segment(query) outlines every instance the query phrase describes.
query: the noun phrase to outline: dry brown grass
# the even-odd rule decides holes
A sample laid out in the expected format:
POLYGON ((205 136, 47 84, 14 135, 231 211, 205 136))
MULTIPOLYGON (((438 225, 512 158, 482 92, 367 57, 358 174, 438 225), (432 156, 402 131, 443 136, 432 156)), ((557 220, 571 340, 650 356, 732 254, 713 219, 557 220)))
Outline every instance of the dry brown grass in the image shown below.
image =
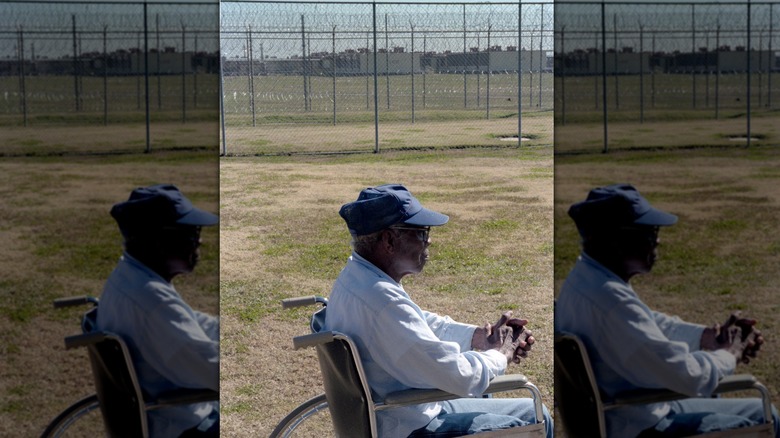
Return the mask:
POLYGON ((571 204, 583 199, 592 187, 617 182, 632 182, 654 205, 680 216, 676 226, 662 229, 659 260, 652 273, 634 278, 632 283, 642 299, 655 309, 706 325, 722 322, 731 310, 741 310, 745 316, 755 317, 768 340, 758 358, 751 364, 738 366, 737 372, 754 374, 769 387, 776 405, 780 402, 780 375, 777 371, 780 363, 780 348, 776 341, 780 320, 777 315, 780 308, 776 289, 780 279, 780 190, 780 152, 772 147, 737 148, 655 152, 624 152, 556 157, 555 206, 555 283, 557 292, 579 253, 577 231, 565 212, 571 204))
MULTIPOLYGON (((608 129, 609 151, 615 151, 635 148, 728 147, 744 146, 747 129, 745 117, 714 119, 689 119, 681 116, 678 120, 648 121, 644 123, 634 122, 610 123, 608 129)), ((604 146, 603 139, 604 132, 602 123, 578 123, 565 125, 558 123, 555 127, 555 147, 556 153, 582 152, 591 153, 601 152, 604 146)), ((751 144, 755 146, 766 145, 776 145, 780 143, 780 129, 775 116, 753 117, 751 121, 751 144)))
MULTIPOLYGON (((277 153, 322 151, 340 152, 345 151, 374 151, 375 134, 373 122, 330 125, 303 125, 297 124, 250 127, 232 127, 228 140, 228 155, 272 154, 277 153)), ((508 117, 488 120, 473 119, 453 121, 421 121, 417 123, 382 121, 379 126, 379 137, 380 149, 385 150, 405 148, 427 148, 489 146, 499 147, 513 144, 501 138, 507 136, 517 136, 517 117, 508 117)), ((523 136, 528 137, 523 146, 552 145, 551 113, 523 114, 523 136)))
MULTIPOLYGON (((0 131, 0 142, 3 146, 0 156, 16 156, 74 154, 99 154, 140 153, 146 150, 146 132, 144 124, 111 124, 107 126, 82 126, 73 123, 62 125, 52 125, 28 127, 4 126, 0 131)), ((218 128, 216 113, 212 121, 183 124, 179 122, 152 123, 150 130, 151 147, 153 151, 180 149, 209 149, 216 152, 215 144, 218 140, 218 128)))
POLYGON ((278 421, 298 404, 323 390, 314 351, 292 351, 291 337, 306 333, 311 310, 281 311, 281 298, 305 295, 326 295, 349 254, 349 236, 337 211, 342 204, 354 199, 361 188, 387 182, 403 182, 428 207, 450 214, 450 223, 433 231, 432 260, 421 275, 403 280, 406 288, 421 306, 471 324, 493 320, 508 307, 529 318, 539 343, 528 360, 513 370, 528 374, 544 393, 546 405, 552 406, 552 157, 549 148, 365 155, 350 157, 265 159, 223 159, 221 165, 221 240, 222 390, 222 432, 227 436, 267 436, 278 421))
MULTIPOLYGON (((90 157, 67 159, 6 159, 0 163, 0 255, 3 276, 0 280, 0 382, 0 436, 37 436, 57 413, 81 397, 94 392, 88 360, 84 351, 64 351, 63 337, 79 332, 80 316, 85 309, 53 310, 51 301, 59 297, 88 294, 97 295, 121 253, 121 237, 108 212, 114 203, 127 198, 129 191, 138 186, 161 182, 175 182, 196 204, 212 211, 217 209, 217 160, 215 152, 163 153, 110 157, 90 157)), ((214 313, 218 312, 217 255, 217 229, 205 230, 202 264, 193 275, 175 281, 183 296, 197 308, 214 313)))

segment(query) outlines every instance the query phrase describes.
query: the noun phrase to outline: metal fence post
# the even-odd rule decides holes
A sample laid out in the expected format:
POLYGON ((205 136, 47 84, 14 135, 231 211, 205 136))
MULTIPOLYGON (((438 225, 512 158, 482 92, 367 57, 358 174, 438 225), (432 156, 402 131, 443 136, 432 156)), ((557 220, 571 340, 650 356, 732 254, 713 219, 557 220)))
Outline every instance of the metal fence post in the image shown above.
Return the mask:
POLYGON ((186 61, 186 27, 182 22, 182 63, 181 68, 182 70, 181 75, 182 109, 182 123, 186 123, 186 61))
POLYGON ((415 68, 414 45, 414 25, 410 23, 411 31, 411 87, 411 110, 412 124, 416 123, 415 122, 415 68))
POLYGON ((464 104, 464 108, 467 108, 467 72, 465 67, 467 54, 467 44, 466 37, 467 33, 466 14, 466 4, 462 4, 463 16, 463 84, 464 104))
POLYGON ((336 125, 337 112, 336 97, 336 79, 337 75, 336 62, 336 25, 334 25, 332 35, 332 63, 333 61, 332 70, 333 79, 332 82, 332 89, 333 111, 333 125, 336 125))
POLYGON ((644 59, 643 36, 643 26, 639 23, 640 34, 640 42, 639 40, 640 47, 639 54, 640 64, 639 62, 640 80, 639 94, 640 100, 640 123, 644 123, 644 59))
POLYGON ((696 41, 695 9, 695 4, 691 4, 691 20, 692 26, 691 30, 692 40, 691 54, 692 58, 692 66, 691 70, 692 80, 692 108, 696 110, 697 104, 697 98, 696 75, 697 60, 696 41))
POLYGON ((145 0, 143 4, 144 26, 144 67, 145 89, 145 113, 146 135, 146 148, 145 152, 147 153, 151 152, 150 127, 150 113, 149 90, 149 54, 148 31, 148 2, 145 0))
POLYGON ((385 69, 386 87, 386 91, 387 109, 390 110, 391 109, 390 88, 390 78, 389 71, 390 73, 389 58, 390 49, 389 44, 388 14, 385 13, 385 62, 386 62, 385 69))
POLYGON ((751 142, 751 87, 751 77, 752 73, 751 64, 751 54, 752 50, 751 43, 751 0, 747 0, 747 48, 746 46, 747 54, 747 94, 746 98, 747 112, 746 120, 747 126, 746 125, 747 135, 746 133, 747 141, 746 146, 750 148, 751 142))
POLYGON ((614 48, 614 69, 613 73, 615 86, 615 103, 616 111, 620 106, 620 94, 618 72, 619 67, 618 60, 619 47, 618 44, 617 16, 616 12, 613 16, 613 26, 614 48))
POLYGON ((17 51, 19 62, 19 78, 20 100, 21 107, 23 118, 23 126, 27 127, 27 103, 25 70, 24 65, 25 61, 23 28, 20 25, 18 33, 18 40, 17 51))
POLYGON ((544 4, 540 4, 540 27, 539 50, 540 48, 539 58, 540 62, 539 63, 539 81, 538 102, 538 106, 541 110, 542 104, 542 90, 543 86, 542 83, 544 67, 544 55, 543 51, 544 29, 544 4))
POLYGON ((533 65, 534 61, 533 52, 534 43, 533 39, 533 34, 531 34, 529 46, 530 48, 529 53, 529 57, 530 63, 528 71, 529 71, 529 107, 533 107, 534 100, 533 79, 533 65))
POLYGON ((373 32, 373 65, 374 87, 374 113, 375 135, 375 146, 374 153, 379 153, 379 124, 378 101, 378 82, 377 59, 378 55, 377 44, 377 34, 376 11, 376 1, 374 0, 372 4, 373 32))
POLYGON ((561 125, 565 126, 566 114, 565 78, 566 57, 565 46, 565 26, 562 26, 560 33, 560 52, 561 54, 559 66, 561 79, 560 82, 561 91, 560 95, 561 97, 559 105, 560 105, 560 112, 561 116, 560 119, 561 125))
POLYGON ((220 65, 220 77, 219 90, 220 94, 219 105, 221 120, 222 152, 221 156, 226 156, 227 154, 225 119, 224 94, 224 72, 223 68, 224 62, 221 62, 226 58, 220 55, 221 60, 220 65))
POLYGON ((309 94, 307 77, 308 73, 308 60, 306 54, 307 53, 306 48, 305 20, 303 14, 301 14, 301 28, 302 48, 303 70, 303 79, 304 85, 303 89, 304 93, 304 108, 307 112, 310 110, 309 105, 309 99, 308 94, 309 94))
POLYGON ((104 122, 104 126, 108 126, 108 89, 107 85, 108 75, 108 70, 107 66, 108 62, 107 47, 107 25, 104 25, 103 30, 103 98, 104 122))
POLYGON ((157 91, 158 109, 162 109, 162 102, 161 69, 161 55, 160 40, 159 17, 159 12, 156 15, 156 53, 157 91))
POLYGON ((719 21, 717 25, 716 36, 716 73, 715 96, 715 116, 716 120, 719 119, 720 89, 719 87, 720 83, 721 72, 720 55, 720 26, 719 21))
POLYGON ((248 31, 248 38, 247 42, 248 46, 248 51, 247 55, 249 63, 249 78, 250 100, 250 107, 252 115, 252 126, 256 128, 256 107, 255 103, 254 80, 254 66, 252 30, 250 25, 248 31))
POLYGON ((518 34, 517 55, 518 55, 517 71, 518 89, 517 100, 518 122, 518 146, 522 145, 522 91, 522 37, 522 4, 521 0, 518 0, 518 24, 517 28, 518 34))
POLYGON ((72 34, 73 54, 74 96, 76 111, 79 112, 81 108, 80 105, 79 72, 79 59, 77 39, 76 24, 76 19, 75 14, 72 14, 72 34))
POLYGON ((491 66, 491 33, 492 25, 488 23, 487 38, 487 52, 488 58, 486 80, 486 119, 489 120, 490 118, 490 80, 492 75, 491 66))
POLYGON ((602 33, 601 31, 602 47, 602 79, 603 123, 603 139, 604 143, 603 148, 603 153, 608 153, 608 116, 607 101, 606 56, 606 46, 605 1, 602 0, 601 5, 601 25, 602 33))

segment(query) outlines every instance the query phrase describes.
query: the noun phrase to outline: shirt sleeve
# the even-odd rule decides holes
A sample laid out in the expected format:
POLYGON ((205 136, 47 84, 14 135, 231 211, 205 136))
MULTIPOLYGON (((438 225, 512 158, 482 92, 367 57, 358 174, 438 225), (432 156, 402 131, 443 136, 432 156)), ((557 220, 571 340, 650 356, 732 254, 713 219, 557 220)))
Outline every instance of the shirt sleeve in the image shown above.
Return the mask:
MULTIPOLYGON (((213 339, 204 331, 194 311, 183 303, 170 303, 156 307, 146 320, 145 336, 138 342, 146 342, 145 346, 139 345, 145 360, 166 378, 178 386, 188 388, 204 388, 219 390, 219 352, 218 341, 213 339)), ((212 325, 209 329, 214 330, 212 325)))
POLYGON ((454 342, 459 344, 461 351, 467 351, 472 349, 471 345, 473 336, 476 326, 453 321, 449 316, 441 316, 437 314, 423 310, 423 315, 429 327, 436 337, 443 341, 454 342))
POLYGON ((661 331, 667 338, 674 341, 678 341, 686 343, 691 351, 696 351, 700 350, 701 341, 701 337, 704 329, 703 325, 686 322, 675 316, 670 316, 660 312, 653 311, 654 320, 661 331))
MULTIPOLYGON (((396 304, 385 308, 377 317, 376 322, 365 339, 373 344, 370 349, 373 358, 386 372, 405 385, 418 388, 436 388, 465 397, 479 396, 484 392, 492 378, 503 373, 507 365, 506 357, 498 351, 492 350, 485 352, 463 351, 459 342, 441 340, 428 324, 430 314, 422 316, 409 304, 396 304)), ((462 337, 465 327, 461 323, 451 326, 453 337, 462 337)), ((439 324, 433 324, 437 331, 446 330, 439 324)), ((434 317, 439 322, 444 321, 434 317)))
POLYGON ((687 341, 669 339, 661 328, 670 331, 669 320, 662 319, 662 325, 657 324, 655 314, 649 314, 639 303, 631 303, 624 306, 614 308, 598 325, 598 336, 592 340, 604 361, 620 375, 637 387, 652 388, 665 388, 691 396, 708 396, 717 385, 719 380, 726 375, 732 373, 736 365, 736 360, 728 351, 720 350, 714 352, 692 351, 687 341))
POLYGON ((204 332, 212 340, 218 342, 219 340, 219 319, 216 317, 196 310, 192 310, 198 323, 204 332))

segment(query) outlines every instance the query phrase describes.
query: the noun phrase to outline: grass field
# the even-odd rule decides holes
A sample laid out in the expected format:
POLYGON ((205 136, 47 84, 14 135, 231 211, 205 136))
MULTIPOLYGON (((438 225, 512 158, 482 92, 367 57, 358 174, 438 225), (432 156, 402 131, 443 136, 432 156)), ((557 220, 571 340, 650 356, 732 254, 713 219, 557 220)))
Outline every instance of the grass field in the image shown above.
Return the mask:
MULTIPOLYGON (((338 125, 290 125, 247 127, 232 127, 228 129, 227 144, 227 155, 274 155, 296 153, 320 153, 373 152, 375 148, 375 128, 373 122, 338 125)), ((382 122, 379 127, 379 150, 386 151, 491 147, 498 148, 517 145, 518 122, 515 114, 490 121, 473 117, 468 120, 445 120, 412 124, 407 122, 382 122)), ((551 146, 553 142, 551 112, 529 114, 523 116, 522 141, 523 147, 551 146)))
MULTIPOLYGON (((73 295, 99 295, 103 284, 121 254, 121 237, 109 213, 112 205, 126 198, 134 187, 161 182, 174 182, 195 204, 211 211, 217 211, 218 171, 216 151, 174 152, 129 155, 39 158, 6 158, 0 161, 1 194, 0 199, 0 251, 3 275, 0 281, 0 383, 0 437, 36 437, 58 413, 79 398, 95 392, 85 350, 64 351, 63 337, 80 332, 80 316, 86 309, 54 310, 51 304, 53 299, 73 295)), ((194 274, 175 279, 176 287, 195 308, 213 313, 218 312, 218 229, 208 227, 204 232, 201 264, 194 274)), ((73 436, 99 436, 93 429, 73 436)))
MULTIPOLYGON (((716 74, 699 74, 694 77, 689 74, 647 73, 643 75, 608 75, 606 79, 608 109, 612 112, 634 112, 638 122, 640 109, 660 117, 682 111, 695 112, 701 117, 715 117, 716 109, 727 114, 730 111, 744 111, 746 107, 748 78, 744 73, 722 73, 719 78, 716 74)), ((567 120, 586 120, 589 112, 599 114, 603 106, 602 93, 602 76, 582 76, 556 77, 554 86, 557 91, 555 99, 556 113, 561 115, 565 112, 567 120)), ((751 74, 751 105, 756 110, 777 107, 780 103, 780 97, 776 73, 756 73, 751 74)))
POLYGON ((777 285, 780 281, 780 193, 777 189, 780 182, 780 151, 773 147, 757 147, 748 149, 736 147, 657 151, 622 151, 605 154, 598 153, 555 156, 555 286, 556 294, 579 253, 579 239, 574 224, 565 213, 570 205, 585 198, 590 188, 619 181, 632 183, 655 205, 680 217, 676 226, 662 229, 660 236, 659 259, 652 273, 636 277, 631 281, 635 290, 650 307, 666 313, 677 315, 686 320, 707 325, 723 322, 732 310, 741 310, 745 316, 756 318, 767 340, 758 359, 748 365, 738 365, 737 372, 754 374, 770 388, 775 406, 780 402, 780 347, 777 342, 780 325, 777 285))
MULTIPOLYGON (((24 77, 25 91, 24 100, 21 91, 19 76, 0 76, 0 121, 3 126, 21 125, 24 103, 30 123, 57 123, 65 113, 78 118, 78 122, 102 123, 106 109, 110 121, 123 120, 143 121, 145 104, 144 92, 145 85, 143 76, 110 76, 105 79, 101 76, 80 76, 78 82, 79 98, 77 103, 76 82, 75 76, 55 75, 36 75, 24 77)), ((212 113, 219 109, 219 76, 214 74, 200 74, 196 76, 187 75, 183 82, 181 75, 149 76, 150 109, 161 114, 168 112, 175 118, 181 120, 183 103, 185 118, 188 111, 197 120, 197 112, 205 110, 212 113)))
MULTIPOLYGON (((334 95, 337 115, 363 112, 373 119, 374 89, 373 76, 351 77, 337 77, 334 90, 333 77, 311 76, 307 84, 308 95, 304 94, 304 80, 302 76, 267 75, 255 77, 251 84, 248 76, 224 76, 225 111, 227 115, 252 114, 251 90, 253 85, 255 96, 255 111, 260 120, 274 123, 287 116, 306 112, 326 116, 333 111, 334 95), (307 109, 305 97, 309 98, 309 111, 307 109)), ((414 95, 414 108, 420 117, 425 117, 426 110, 457 110, 481 108, 485 111, 488 103, 488 75, 468 74, 465 79, 462 74, 424 74, 416 73, 413 81, 411 75, 378 76, 377 93, 379 111, 406 112, 411 119, 412 99, 414 95)), ((490 74, 489 105, 496 110, 516 111, 518 78, 514 72, 490 74)), ((541 108, 539 104, 540 83, 538 73, 532 74, 525 73, 522 78, 523 108, 551 109, 553 101, 553 79, 551 74, 543 73, 541 87, 541 108)))
MULTIPOLYGON (((143 123, 124 123, 106 126, 84 125, 67 122, 63 124, 29 127, 14 126, 0 128, 0 141, 4 145, 0 149, 0 157, 96 155, 138 154, 146 151, 146 129, 143 123)), ((213 112, 211 117, 195 123, 167 122, 151 123, 149 136, 152 151, 177 151, 182 152, 204 150, 217 151, 215 146, 219 133, 219 124, 213 112)))
MULTIPOLYGON (((279 300, 288 297, 327 293, 350 253, 349 235, 337 211, 341 205, 354 199, 363 187, 389 182, 403 182, 427 206, 450 215, 450 223, 432 232, 431 259, 423 274, 403 280, 406 289, 422 307, 476 325, 495 318, 507 308, 528 318, 538 342, 529 359, 509 370, 526 373, 542 390, 546 404, 552 407, 552 148, 548 147, 393 153, 322 157, 222 158, 220 169, 221 249, 220 261, 222 381, 222 433, 227 436, 267 436, 278 421, 298 404, 323 390, 314 351, 292 351, 292 337, 307 333, 311 309, 282 311, 279 300)), ((323 430, 303 436, 331 436, 323 430)))

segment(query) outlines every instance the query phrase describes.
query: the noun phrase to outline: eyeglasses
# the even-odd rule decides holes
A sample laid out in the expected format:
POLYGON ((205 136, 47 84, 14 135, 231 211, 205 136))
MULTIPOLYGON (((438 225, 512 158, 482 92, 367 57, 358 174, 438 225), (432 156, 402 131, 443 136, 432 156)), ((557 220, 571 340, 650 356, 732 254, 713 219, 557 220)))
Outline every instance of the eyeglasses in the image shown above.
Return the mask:
POLYGON ((179 241, 191 243, 195 246, 199 246, 200 242, 201 226, 175 226, 173 227, 163 227, 162 229, 163 235, 179 241))
POLYGON ((423 242, 428 242, 431 227, 410 227, 396 226, 392 226, 391 229, 411 231, 415 231, 418 239, 423 242))
POLYGON ((657 244, 660 227, 656 226, 630 226, 626 227, 622 227, 621 230, 625 234, 633 236, 638 239, 642 240, 646 240, 653 245, 657 244))

